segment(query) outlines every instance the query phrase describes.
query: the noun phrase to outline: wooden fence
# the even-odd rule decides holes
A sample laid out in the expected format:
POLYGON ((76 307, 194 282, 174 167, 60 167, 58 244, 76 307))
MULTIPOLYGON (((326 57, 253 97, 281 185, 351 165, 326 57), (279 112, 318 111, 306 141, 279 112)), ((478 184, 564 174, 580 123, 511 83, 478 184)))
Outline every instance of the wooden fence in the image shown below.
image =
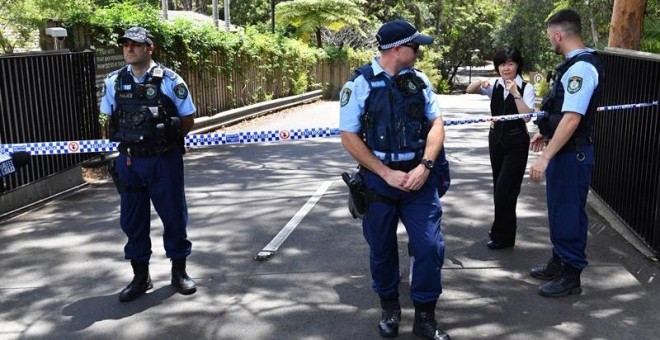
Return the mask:
MULTIPOLYGON (((247 58, 236 58, 234 61, 237 68, 228 74, 206 70, 199 68, 185 69, 178 72, 188 84, 198 111, 197 116, 210 116, 219 112, 268 100, 294 95, 294 88, 293 84, 284 80, 282 75, 285 70, 278 70, 270 71, 266 68, 261 67, 247 58)), ((337 99, 340 88, 351 74, 354 67, 338 63, 322 61, 305 71, 308 85, 306 90, 322 87, 327 98, 337 99)), ((218 56, 213 61, 214 65, 223 65, 226 61, 224 56, 218 56)))

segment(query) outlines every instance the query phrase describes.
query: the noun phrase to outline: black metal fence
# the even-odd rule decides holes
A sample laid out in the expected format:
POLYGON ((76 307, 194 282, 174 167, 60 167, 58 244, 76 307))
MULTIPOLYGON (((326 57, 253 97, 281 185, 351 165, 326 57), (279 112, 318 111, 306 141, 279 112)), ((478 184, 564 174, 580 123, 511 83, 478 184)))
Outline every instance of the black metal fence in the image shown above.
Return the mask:
MULTIPOLYGON (((93 52, 52 52, 32 54, 0 56, 0 144, 96 139, 100 137, 95 82, 95 61, 93 52)), ((0 179, 4 184, 4 190, 11 190, 78 165, 83 161, 95 156, 93 154, 73 155, 33 156, 30 165, 9 176, 0 179)))
MULTIPOLYGON (((592 190, 627 223, 630 228, 658 255, 660 254, 660 111, 657 105, 652 107, 604 112, 596 114, 594 135, 596 152, 596 165, 593 173, 592 190)), ((605 65, 604 97, 600 105, 613 105, 656 101, 660 99, 660 56, 612 50, 601 52, 605 65)))

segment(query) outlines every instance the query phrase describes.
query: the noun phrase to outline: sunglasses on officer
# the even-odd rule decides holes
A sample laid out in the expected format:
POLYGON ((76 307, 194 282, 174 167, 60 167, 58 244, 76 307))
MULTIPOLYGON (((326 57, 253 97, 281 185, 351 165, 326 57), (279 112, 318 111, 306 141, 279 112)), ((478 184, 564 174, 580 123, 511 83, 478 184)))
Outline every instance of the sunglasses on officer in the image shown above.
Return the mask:
POLYGON ((418 44, 411 43, 407 43, 402 45, 403 46, 409 47, 416 53, 418 52, 420 45, 418 44))

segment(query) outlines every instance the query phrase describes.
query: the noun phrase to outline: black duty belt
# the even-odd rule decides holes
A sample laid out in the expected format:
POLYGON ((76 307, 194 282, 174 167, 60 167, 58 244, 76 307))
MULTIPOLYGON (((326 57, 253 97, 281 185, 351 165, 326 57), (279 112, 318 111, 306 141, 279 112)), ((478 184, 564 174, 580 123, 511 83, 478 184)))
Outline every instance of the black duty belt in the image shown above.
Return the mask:
POLYGON ((165 146, 150 148, 130 146, 124 146, 120 144, 119 148, 119 152, 124 155, 129 155, 128 149, 130 148, 130 157, 150 157, 161 156, 165 154, 170 152, 175 149, 176 145, 165 146))
POLYGON ((569 151, 573 151, 581 147, 593 144, 593 140, 589 137, 573 137, 567 141, 560 151, 560 152, 569 151))
POLYGON ((385 165, 394 170, 400 170, 398 171, 408 172, 416 167, 420 164, 420 160, 409 160, 411 161, 407 161, 391 162, 385 165))

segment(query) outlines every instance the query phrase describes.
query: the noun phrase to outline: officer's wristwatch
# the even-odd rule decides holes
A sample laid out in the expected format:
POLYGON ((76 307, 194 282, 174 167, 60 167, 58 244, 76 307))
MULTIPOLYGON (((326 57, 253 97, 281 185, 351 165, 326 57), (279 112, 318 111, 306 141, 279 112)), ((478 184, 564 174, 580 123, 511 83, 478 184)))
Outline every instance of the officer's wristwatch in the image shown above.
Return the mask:
POLYGON ((421 163, 429 170, 432 170, 434 166, 434 161, 427 159, 422 159, 421 163))

